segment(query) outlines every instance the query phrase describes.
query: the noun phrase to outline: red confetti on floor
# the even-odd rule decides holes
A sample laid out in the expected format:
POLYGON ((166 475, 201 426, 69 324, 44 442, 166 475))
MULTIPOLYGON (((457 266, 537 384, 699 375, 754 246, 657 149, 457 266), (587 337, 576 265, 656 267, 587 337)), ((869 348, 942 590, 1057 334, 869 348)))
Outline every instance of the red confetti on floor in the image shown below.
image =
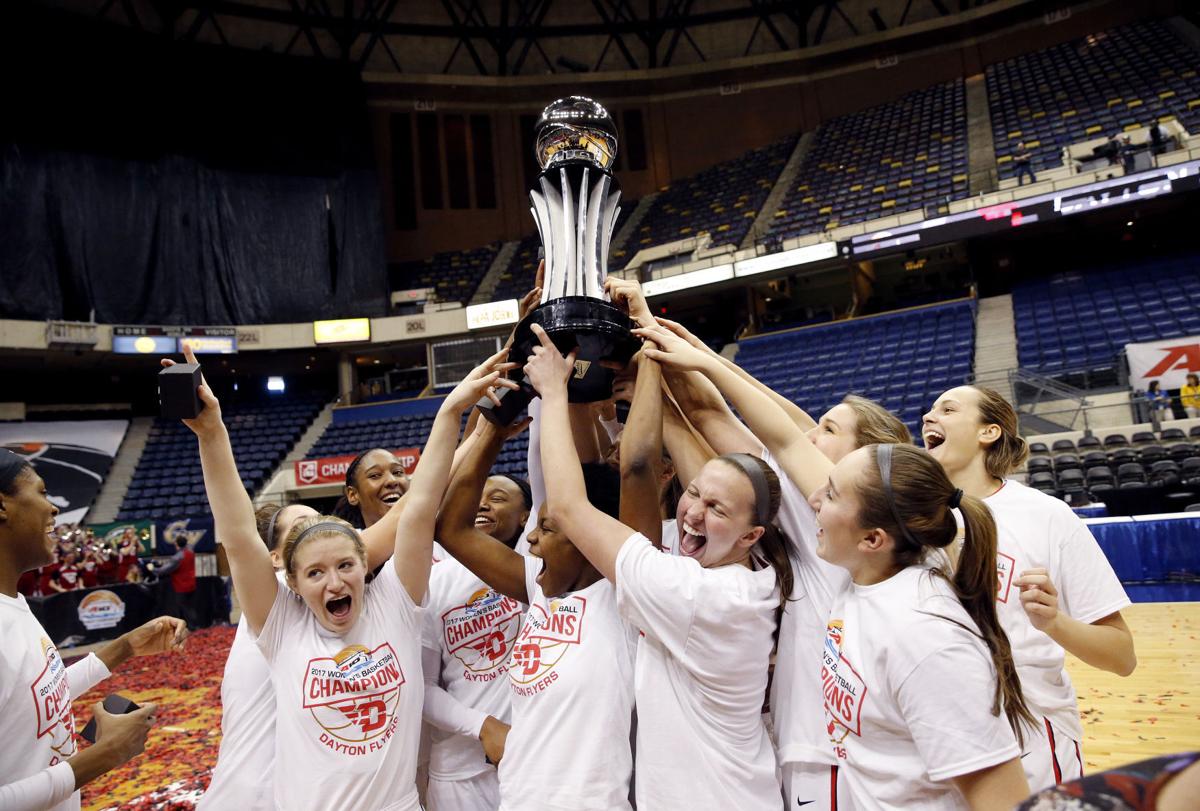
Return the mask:
POLYGON ((157 722, 148 739, 145 752, 126 765, 99 778, 83 789, 83 808, 89 811, 128 809, 163 811, 192 808, 207 786, 219 747, 221 711, 220 688, 224 666, 236 630, 230 625, 193 632, 183 653, 159 655, 132 659, 75 704, 76 719, 79 730, 91 719, 91 705, 116 691, 140 704, 151 701, 158 704, 157 722))

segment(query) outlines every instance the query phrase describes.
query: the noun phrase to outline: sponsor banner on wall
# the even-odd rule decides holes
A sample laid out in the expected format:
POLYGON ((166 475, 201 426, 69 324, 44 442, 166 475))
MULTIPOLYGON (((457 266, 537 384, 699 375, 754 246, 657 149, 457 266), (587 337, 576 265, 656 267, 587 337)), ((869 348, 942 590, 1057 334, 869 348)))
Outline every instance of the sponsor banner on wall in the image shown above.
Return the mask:
MULTIPOLYGON (((328 457, 295 461, 294 468, 296 485, 303 487, 307 486, 344 483, 346 470, 356 455, 344 455, 346 456, 328 457)), ((402 463, 406 473, 411 475, 415 469, 420 457, 420 449, 416 448, 396 449, 395 454, 402 463)))
POLYGON ((116 454, 128 426, 127 420, 79 421, 0 423, 0 445, 27 458, 45 482, 50 501, 60 508, 56 523, 77 523, 81 521, 95 498, 116 454))
POLYGON ((145 557, 155 554, 156 545, 155 540, 156 528, 153 522, 148 520, 139 520, 135 521, 122 521, 103 524, 90 524, 85 527, 91 530, 98 542, 106 543, 118 548, 128 539, 136 539, 138 546, 138 557, 145 557))
POLYGON ((1137 390, 1146 390, 1151 380, 1158 380, 1162 390, 1177 389, 1185 385, 1187 374, 1200 374, 1200 334, 1185 337, 1142 343, 1129 343, 1125 348, 1130 369, 1130 386, 1137 390))
POLYGON ((97 589, 89 592, 79 603, 77 607, 78 618, 87 630, 91 631, 112 628, 120 624, 125 615, 125 603, 114 591, 107 589, 97 589))
POLYGON ((177 541, 183 539, 197 555, 215 552, 215 536, 213 519, 209 516, 156 521, 157 555, 174 555, 178 550, 177 541))

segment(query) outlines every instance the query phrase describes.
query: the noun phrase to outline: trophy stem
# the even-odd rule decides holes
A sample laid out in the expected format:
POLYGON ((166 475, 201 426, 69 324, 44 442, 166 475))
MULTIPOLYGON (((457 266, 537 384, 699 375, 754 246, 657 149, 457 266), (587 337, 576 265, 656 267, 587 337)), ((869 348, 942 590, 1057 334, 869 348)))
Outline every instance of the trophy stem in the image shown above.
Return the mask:
POLYGON ((619 209, 620 191, 611 175, 604 171, 575 161, 547 170, 539 176, 537 186, 530 191, 531 211, 544 247, 545 273, 541 303, 568 296, 585 296, 605 300, 604 284, 607 274, 608 249, 619 209))

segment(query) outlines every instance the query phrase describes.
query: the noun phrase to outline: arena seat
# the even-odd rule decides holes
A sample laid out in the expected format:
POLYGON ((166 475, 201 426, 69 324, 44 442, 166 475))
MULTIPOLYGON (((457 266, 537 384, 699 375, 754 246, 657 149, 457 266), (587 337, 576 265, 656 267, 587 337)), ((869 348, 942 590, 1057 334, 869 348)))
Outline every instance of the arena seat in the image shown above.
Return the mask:
POLYGON ((1200 258, 1195 255, 1148 261, 1112 269, 1064 273, 1019 284, 1012 292, 1019 365, 1049 376, 1085 369, 1114 369, 1118 352, 1129 342, 1144 342, 1200 333, 1200 258))
MULTIPOLYGON (((195 437, 189 429, 178 421, 158 418, 151 427, 147 443, 139 460, 117 516, 118 520, 198 516, 209 512, 195 437)), ((286 403, 248 407, 222 407, 243 484, 252 494, 261 487, 270 473, 286 456, 325 404, 320 397, 292 397, 286 403)))
POLYGON ((815 419, 850 393, 858 393, 882 403, 900 418, 917 438, 922 415, 943 391, 966 382, 971 375, 974 349, 974 301, 960 301, 742 339, 736 361, 751 374, 805 409, 815 419))
POLYGON ((708 233, 713 246, 738 245, 752 226, 799 138, 793 135, 729 161, 722 162, 683 179, 675 181, 661 191, 627 246, 630 256, 638 250, 708 233))
POLYGON ((927 205, 968 196, 965 90, 961 79, 913 92, 891 103, 835 118, 822 125, 794 183, 773 217, 771 233, 784 239, 825 230, 923 208, 927 205))
POLYGON ((469 250, 439 253, 422 261, 402 263, 391 267, 389 275, 392 290, 403 290, 435 287, 439 300, 448 302, 457 301, 465 304, 475 292, 500 249, 500 243, 492 243, 487 245, 469 250))
POLYGON ((1027 462, 1026 468, 1027 472, 1031 474, 1036 472, 1053 471, 1053 464, 1051 460, 1048 456, 1038 456, 1036 457, 1030 457, 1027 462))
POLYGON ((520 299, 532 288, 535 278, 538 261, 538 250, 541 244, 539 235, 535 232, 521 240, 507 269, 502 272, 492 296, 492 300, 499 301, 515 298, 520 299))
POLYGON ((1113 29, 988 66, 985 73, 999 177, 1014 177, 1017 171, 1012 159, 1020 142, 1024 142, 1034 171, 1062 166, 1062 149, 1071 144, 1117 134, 1174 116, 1191 133, 1200 123, 1200 77, 1196 73, 1197 54, 1162 22, 1154 21, 1113 29))

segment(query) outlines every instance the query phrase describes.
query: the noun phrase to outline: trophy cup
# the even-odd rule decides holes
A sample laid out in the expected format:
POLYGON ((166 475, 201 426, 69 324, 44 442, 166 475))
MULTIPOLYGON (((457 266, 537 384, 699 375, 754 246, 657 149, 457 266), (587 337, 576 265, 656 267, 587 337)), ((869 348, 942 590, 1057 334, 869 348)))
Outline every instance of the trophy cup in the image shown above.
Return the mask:
MULTIPOLYGON (((538 323, 564 355, 578 346, 574 374, 568 384, 569 401, 581 403, 603 400, 611 395, 613 371, 601 365, 601 361, 627 362, 641 344, 631 333, 633 325, 627 314, 609 302, 604 291, 609 247, 619 208, 620 188, 610 171, 618 150, 614 122, 602 105, 586 97, 572 96, 554 101, 544 109, 536 128, 536 155, 542 170, 530 192, 531 209, 544 249, 545 272, 540 304, 516 326, 511 359, 522 363, 539 343, 530 326, 538 323)), ((511 378, 523 384, 519 390, 499 389, 500 407, 485 398, 478 403, 484 417, 497 424, 510 425, 536 394, 516 369, 511 378)))

